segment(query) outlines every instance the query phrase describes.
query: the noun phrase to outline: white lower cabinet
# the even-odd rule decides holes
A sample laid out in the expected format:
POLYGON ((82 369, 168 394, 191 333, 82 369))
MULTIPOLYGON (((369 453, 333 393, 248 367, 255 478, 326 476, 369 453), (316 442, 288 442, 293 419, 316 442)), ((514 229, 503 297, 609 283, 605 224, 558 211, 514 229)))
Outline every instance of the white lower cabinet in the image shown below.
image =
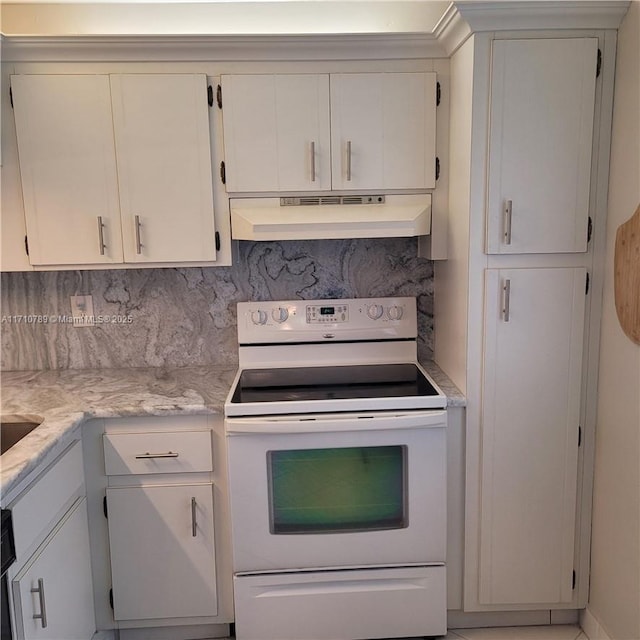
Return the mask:
POLYGON ((568 603, 572 601, 580 412, 586 269, 568 268, 488 269, 485 280, 485 328, 480 489, 479 594, 481 604, 495 605, 568 603))
POLYGON ((95 632, 92 580, 87 519, 86 498, 79 498, 73 507, 37 550, 27 564, 15 577, 12 582, 17 623, 18 638, 26 640, 89 640, 95 632))
POLYGON ((116 487, 107 490, 108 515, 113 587, 114 619, 119 620, 213 616, 217 614, 215 556, 212 483, 168 486, 116 487))

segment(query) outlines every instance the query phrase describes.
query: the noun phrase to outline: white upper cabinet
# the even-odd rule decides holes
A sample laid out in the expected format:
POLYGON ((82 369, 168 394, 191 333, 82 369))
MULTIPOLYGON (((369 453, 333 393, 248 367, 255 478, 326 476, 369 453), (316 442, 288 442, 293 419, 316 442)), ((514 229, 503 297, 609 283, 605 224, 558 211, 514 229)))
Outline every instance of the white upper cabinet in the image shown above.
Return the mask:
POLYGON ((326 190, 331 188, 330 139, 329 130, 329 76, 325 74, 306 74, 302 75, 234 75, 222 77, 224 116, 225 158, 228 192, 250 191, 326 190))
POLYGON ((35 265, 76 263, 81 264, 122 262, 120 210, 112 124, 109 75, 16 75, 11 80, 29 249, 30 262, 35 265))
POLYGON ((492 49, 487 230, 487 253, 496 254, 586 252, 587 238, 598 41, 594 38, 552 39, 494 40, 492 49))
POLYGON ((435 187, 436 95, 436 73, 363 73, 359 74, 332 74, 331 79, 331 105, 332 175, 334 189, 427 189, 435 187))
POLYGON ((172 74, 135 74, 127 75, 12 75, 12 89, 30 258, 33 265, 85 265, 113 263, 215 261, 216 255, 207 88, 206 75, 172 74))
POLYGON ((124 257, 126 262, 171 262, 216 260, 211 162, 206 77, 202 75, 173 74, 136 75, 111 75, 111 87, 123 230, 124 257))
POLYGON ((435 139, 436 73, 397 73, 306 74, 296 75, 223 75, 222 82, 226 184, 228 192, 259 192, 376 189, 426 189, 435 187, 435 139))

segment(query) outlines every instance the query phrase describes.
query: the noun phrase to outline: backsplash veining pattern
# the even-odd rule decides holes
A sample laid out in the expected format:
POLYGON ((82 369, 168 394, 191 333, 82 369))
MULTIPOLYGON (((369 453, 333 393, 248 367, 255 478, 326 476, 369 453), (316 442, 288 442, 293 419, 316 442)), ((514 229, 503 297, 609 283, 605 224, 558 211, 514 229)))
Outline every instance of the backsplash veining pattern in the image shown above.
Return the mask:
POLYGON ((416 239, 378 239, 255 243, 242 241, 234 247, 234 266, 226 267, 8 273, 2 273, 1 301, 2 305, 1 366, 3 370, 213 365, 237 365, 236 305, 238 301, 389 296, 414 296, 418 297, 419 357, 426 360, 433 355, 433 270, 431 261, 418 258, 416 239), (93 296, 94 316, 130 316, 131 321, 76 328, 67 323, 51 322, 50 318, 70 315, 70 295, 89 294, 93 296), (19 321, 25 316, 48 319, 47 323, 19 321))

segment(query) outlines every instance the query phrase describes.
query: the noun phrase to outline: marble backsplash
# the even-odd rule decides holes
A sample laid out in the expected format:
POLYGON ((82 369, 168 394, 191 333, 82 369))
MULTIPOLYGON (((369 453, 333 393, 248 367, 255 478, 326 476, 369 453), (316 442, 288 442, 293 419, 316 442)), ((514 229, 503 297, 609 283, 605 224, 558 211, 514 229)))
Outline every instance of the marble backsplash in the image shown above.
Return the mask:
POLYGON ((416 296, 418 301, 419 358, 430 359, 433 347, 433 263, 417 257, 417 240, 401 238, 286 242, 239 242, 234 248, 234 266, 226 267, 3 273, 1 283, 1 369, 6 370, 25 370, 128 367, 227 365, 237 365, 236 303, 240 301, 391 296, 416 296), (70 295, 89 294, 93 297, 94 315, 129 317, 124 321, 81 327, 49 319, 70 315, 70 295))

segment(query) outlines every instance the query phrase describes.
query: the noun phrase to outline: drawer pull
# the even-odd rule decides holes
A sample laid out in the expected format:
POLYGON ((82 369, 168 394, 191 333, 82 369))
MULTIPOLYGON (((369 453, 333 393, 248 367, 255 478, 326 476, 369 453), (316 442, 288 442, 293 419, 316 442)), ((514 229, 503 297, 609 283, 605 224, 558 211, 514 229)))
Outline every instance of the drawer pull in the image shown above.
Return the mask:
POLYGON ((178 458, 180 453, 170 451, 165 453, 151 453, 147 452, 143 454, 136 455, 135 458, 138 459, 144 459, 167 458, 178 458))
POLYGON ((43 629, 47 627, 47 619, 45 603, 44 586, 44 582, 43 578, 38 578, 38 587, 31 588, 31 593, 38 593, 39 597, 40 609, 40 614, 34 614, 33 617, 34 620, 40 620, 43 629))

